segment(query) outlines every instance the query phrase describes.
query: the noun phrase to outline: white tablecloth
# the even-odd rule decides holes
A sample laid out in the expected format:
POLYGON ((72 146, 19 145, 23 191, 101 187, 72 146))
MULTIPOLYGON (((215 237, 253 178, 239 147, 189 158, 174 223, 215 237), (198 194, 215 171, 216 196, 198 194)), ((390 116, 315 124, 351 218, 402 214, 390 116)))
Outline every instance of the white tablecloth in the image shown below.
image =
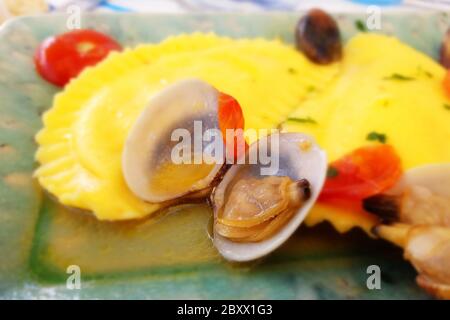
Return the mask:
POLYGON ((347 12, 367 10, 367 4, 357 2, 375 3, 379 4, 389 2, 398 4, 386 5, 382 6, 383 10, 413 10, 424 7, 432 3, 441 5, 440 9, 445 9, 450 10, 450 0, 360 0, 358 1, 344 0, 243 0, 47 0, 52 10, 61 10, 69 3, 78 3, 84 10, 103 11, 144 12, 175 12, 210 11, 227 11, 250 12, 270 10, 286 11, 303 10, 313 7, 321 7, 330 11, 341 11, 347 12))

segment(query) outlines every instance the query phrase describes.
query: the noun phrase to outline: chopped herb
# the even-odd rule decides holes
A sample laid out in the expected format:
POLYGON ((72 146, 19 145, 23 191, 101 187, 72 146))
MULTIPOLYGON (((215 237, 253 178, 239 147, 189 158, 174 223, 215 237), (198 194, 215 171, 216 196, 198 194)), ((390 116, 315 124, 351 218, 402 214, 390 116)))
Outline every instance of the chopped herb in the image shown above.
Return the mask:
POLYGON ((367 32, 368 30, 366 24, 361 20, 357 20, 356 19, 355 24, 356 29, 360 31, 361 32, 367 32))
POLYGON ((429 78, 434 78, 434 75, 430 72, 424 69, 420 66, 418 66, 417 69, 418 72, 417 72, 419 75, 422 74, 428 77, 429 78))
POLYGON ((396 73, 395 73, 388 77, 385 77, 384 80, 394 80, 407 81, 416 80, 412 77, 406 76, 396 73))
POLYGON ((371 132, 367 135, 366 139, 370 141, 378 141, 384 144, 385 143, 386 143, 387 138, 385 134, 375 132, 374 130, 373 132, 371 132))
POLYGON ((288 68, 288 72, 291 74, 297 74, 297 70, 293 68, 288 68))
POLYGON ((338 176, 339 174, 339 172, 335 167, 329 166, 327 170, 327 175, 326 173, 327 178, 334 178, 338 176))
POLYGON ((302 123, 306 123, 317 124, 317 121, 311 118, 312 117, 301 118, 291 117, 286 120, 288 121, 302 123))
POLYGON ((450 111, 450 104, 446 104, 446 103, 443 105, 445 109, 450 111))
POLYGON ((315 87, 311 85, 312 86, 308 86, 307 88, 307 92, 310 93, 315 91, 317 89, 315 87))

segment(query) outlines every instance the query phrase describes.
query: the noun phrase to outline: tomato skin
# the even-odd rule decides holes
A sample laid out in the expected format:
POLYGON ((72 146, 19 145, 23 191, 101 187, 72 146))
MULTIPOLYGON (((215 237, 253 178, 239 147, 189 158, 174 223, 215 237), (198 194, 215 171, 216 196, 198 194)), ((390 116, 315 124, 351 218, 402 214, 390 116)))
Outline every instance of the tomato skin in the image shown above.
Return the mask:
POLYGON ((219 125, 226 147, 227 159, 234 161, 240 156, 241 151, 245 152, 248 146, 245 141, 243 133, 245 122, 242 110, 237 100, 233 97, 224 93, 219 93, 218 100, 218 115, 219 125), (227 137, 226 133, 227 129, 240 130, 235 132, 234 139, 230 141, 227 137), (242 140, 245 144, 243 149, 238 147, 242 140))
POLYGON ((450 98, 450 70, 447 71, 442 83, 444 91, 448 98, 450 98))
POLYGON ((325 202, 334 202, 339 199, 342 200, 359 201, 363 199, 382 192, 393 186, 398 180, 402 173, 401 161, 392 146, 383 144, 359 148, 330 164, 330 168, 336 169, 336 176, 328 177, 327 179, 318 200, 325 202))
POLYGON ((47 81, 57 86, 64 86, 73 78, 79 75, 79 73, 87 67, 95 65, 102 60, 112 51, 119 51, 123 49, 116 41, 108 36, 96 31, 95 30, 75 30, 54 37, 50 37, 44 40, 37 49, 34 56, 35 67, 38 73, 47 81))

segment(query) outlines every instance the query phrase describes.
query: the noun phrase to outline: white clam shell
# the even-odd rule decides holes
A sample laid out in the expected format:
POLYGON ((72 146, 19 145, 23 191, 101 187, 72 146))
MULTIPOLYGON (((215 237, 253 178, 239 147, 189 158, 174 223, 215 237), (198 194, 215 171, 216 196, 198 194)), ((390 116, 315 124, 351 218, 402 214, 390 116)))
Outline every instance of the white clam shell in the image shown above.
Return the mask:
MULTIPOLYGON (((281 133, 279 136, 280 166, 278 172, 274 175, 281 175, 288 176, 294 180, 305 178, 309 181, 311 188, 311 196, 294 215, 288 223, 279 231, 271 237, 263 241, 250 243, 234 242, 214 232, 214 237, 213 241, 215 246, 224 258, 231 261, 242 262, 253 260, 265 256, 283 244, 295 231, 301 224, 316 201, 323 186, 326 177, 327 165, 327 160, 326 153, 318 147, 313 138, 307 135, 299 133, 281 133), (305 144, 310 145, 309 148, 302 148, 305 144)), ((227 186, 231 182, 241 166, 238 164, 233 166, 225 175, 215 192, 223 193, 215 196, 223 196, 227 186)), ((258 147, 256 142, 250 146, 249 151, 258 147)), ((217 210, 215 210, 215 218, 216 220, 217 210)))
MULTIPOLYGON (((218 163, 212 167, 207 176, 181 191, 173 192, 169 190, 154 190, 150 187, 155 174, 155 167, 158 163, 167 163, 172 161, 171 154, 172 149, 170 144, 174 130, 192 128, 194 121, 201 121, 203 131, 218 128, 217 108, 218 104, 218 90, 202 80, 194 79, 185 79, 177 82, 167 87, 154 96, 133 125, 126 140, 122 156, 122 171, 126 182, 131 191, 141 199, 151 202, 162 202, 181 197, 189 193, 204 189, 209 186, 224 164, 218 163)), ((192 143, 196 139, 195 132, 191 132, 192 143)), ((204 150, 206 145, 201 141, 204 150)))
POLYGON ((450 198, 450 163, 439 163, 437 164, 430 164, 416 167, 405 172, 400 181, 387 193, 392 194, 400 194, 407 186, 418 186, 423 187, 435 194, 446 198, 450 198))

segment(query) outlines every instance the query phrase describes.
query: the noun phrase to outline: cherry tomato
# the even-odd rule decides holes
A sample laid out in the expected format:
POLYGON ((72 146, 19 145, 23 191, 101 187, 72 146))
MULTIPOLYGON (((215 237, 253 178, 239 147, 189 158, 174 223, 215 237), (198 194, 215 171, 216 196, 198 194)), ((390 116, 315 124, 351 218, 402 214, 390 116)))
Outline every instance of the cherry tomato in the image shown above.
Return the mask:
POLYGON ((64 86, 73 78, 77 76, 85 68, 96 64, 102 60, 112 51, 119 51, 123 48, 116 41, 108 36, 93 30, 75 30, 54 37, 50 37, 43 41, 35 53, 34 59, 37 72, 47 81, 58 86, 64 86))
POLYGON ((346 200, 358 201, 384 191, 393 186, 398 180, 402 173, 401 162, 393 147, 389 145, 382 144, 370 146, 361 147, 330 164, 329 169, 329 173, 323 189, 320 195, 319 200, 326 202, 333 202, 339 199, 346 200))
POLYGON ((442 83, 444 90, 445 94, 450 98, 450 70, 448 70, 444 78, 442 83))
POLYGON ((244 122, 244 118, 242 110, 237 100, 228 94, 220 93, 218 99, 218 113, 219 127, 222 133, 226 145, 227 159, 236 160, 241 155, 242 151, 245 152, 247 145, 244 138, 243 131, 245 123, 244 122), (233 140, 227 139, 227 129, 234 130, 233 140), (238 145, 244 142, 244 149, 238 145))

